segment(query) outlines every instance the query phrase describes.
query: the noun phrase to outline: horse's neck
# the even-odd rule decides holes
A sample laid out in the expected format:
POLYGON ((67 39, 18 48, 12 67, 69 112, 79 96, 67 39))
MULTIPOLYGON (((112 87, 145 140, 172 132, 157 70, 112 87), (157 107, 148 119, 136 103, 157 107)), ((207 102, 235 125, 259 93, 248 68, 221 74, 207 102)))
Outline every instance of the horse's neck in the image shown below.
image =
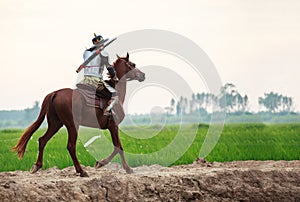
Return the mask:
POLYGON ((125 99, 126 91, 126 79, 125 81, 121 81, 124 79, 121 79, 116 86, 116 88, 118 96, 119 101, 123 104, 125 99))
POLYGON ((125 99, 126 89, 126 79, 123 74, 119 74, 117 71, 118 78, 119 80, 116 84, 115 89, 116 89, 119 101, 123 104, 125 99))
POLYGON ((116 88, 118 96, 119 101, 123 104, 125 99, 126 91, 126 82, 127 82, 125 74, 126 74, 123 69, 123 68, 122 64, 118 63, 119 64, 116 64, 115 68, 117 72, 117 74, 119 81, 116 86, 116 88))

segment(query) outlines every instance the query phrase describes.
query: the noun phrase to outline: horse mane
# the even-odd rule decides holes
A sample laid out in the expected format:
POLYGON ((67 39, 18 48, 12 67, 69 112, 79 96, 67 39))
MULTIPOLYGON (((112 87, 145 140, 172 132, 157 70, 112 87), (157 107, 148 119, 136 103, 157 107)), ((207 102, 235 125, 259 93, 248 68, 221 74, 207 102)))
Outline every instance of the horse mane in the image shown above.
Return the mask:
POLYGON ((113 63, 112 67, 113 66, 115 69, 115 65, 119 62, 120 58, 117 58, 113 63))
POLYGON ((126 60, 126 57, 118 57, 113 63, 113 67, 119 62, 122 60, 126 60))
MULTIPOLYGON (((116 81, 115 81, 111 78, 107 79, 109 80, 105 80, 110 86, 115 87, 116 83, 116 81)), ((127 58, 119 57, 113 62, 113 65, 112 65, 115 70, 115 64, 116 66, 118 62, 119 63, 122 59, 126 59, 127 58)))

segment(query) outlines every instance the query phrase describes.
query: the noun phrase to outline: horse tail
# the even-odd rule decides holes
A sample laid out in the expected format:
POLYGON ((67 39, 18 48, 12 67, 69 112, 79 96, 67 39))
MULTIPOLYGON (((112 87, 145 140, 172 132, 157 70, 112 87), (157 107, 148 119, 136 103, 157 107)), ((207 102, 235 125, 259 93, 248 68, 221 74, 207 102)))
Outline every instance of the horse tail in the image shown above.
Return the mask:
POLYGON ((12 148, 11 150, 17 152, 19 158, 23 158, 26 148, 28 142, 33 134, 40 126, 44 120, 45 117, 49 110, 50 102, 51 104, 52 100, 54 94, 52 92, 45 97, 41 107, 41 110, 39 115, 37 119, 33 124, 28 127, 18 141, 17 145, 12 148))

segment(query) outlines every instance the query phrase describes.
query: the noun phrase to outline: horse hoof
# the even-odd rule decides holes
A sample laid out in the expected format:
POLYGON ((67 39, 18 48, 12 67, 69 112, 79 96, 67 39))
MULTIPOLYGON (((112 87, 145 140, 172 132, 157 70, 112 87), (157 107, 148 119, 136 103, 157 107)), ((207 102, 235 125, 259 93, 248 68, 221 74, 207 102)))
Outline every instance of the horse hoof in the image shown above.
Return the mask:
POLYGON ((80 173, 80 177, 88 177, 90 176, 86 173, 88 172, 82 171, 84 172, 80 173))
POLYGON ((129 168, 127 169, 126 170, 127 175, 128 174, 132 174, 134 172, 133 169, 129 168))
POLYGON ((30 170, 30 174, 31 172, 32 174, 37 172, 41 167, 36 165, 35 163, 31 168, 30 170))
POLYGON ((98 168, 100 168, 106 165, 107 164, 102 163, 101 161, 97 161, 94 167, 97 169, 98 168))

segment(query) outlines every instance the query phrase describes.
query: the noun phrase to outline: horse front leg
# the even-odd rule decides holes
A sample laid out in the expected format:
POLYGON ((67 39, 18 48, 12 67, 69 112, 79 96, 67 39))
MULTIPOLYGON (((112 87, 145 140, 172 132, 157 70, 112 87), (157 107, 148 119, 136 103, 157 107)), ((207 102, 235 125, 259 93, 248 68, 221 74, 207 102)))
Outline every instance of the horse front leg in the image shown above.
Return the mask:
MULTIPOLYGON (((131 168, 130 168, 125 159, 124 153, 123 149, 121 145, 121 141, 120 143, 121 149, 119 152, 119 154, 120 154, 123 167, 125 169, 126 173, 130 174, 133 173, 133 169, 131 168)), ((118 138, 119 140, 119 137, 118 138)))
POLYGON ((97 161, 95 165, 95 168, 99 168, 104 166, 108 164, 115 156, 115 155, 119 153, 118 150, 117 146, 116 148, 115 146, 114 149, 112 153, 106 158, 101 160, 102 161, 97 161))
POLYGON ((128 174, 133 173, 133 171, 128 165, 125 159, 123 148, 121 144, 121 143, 118 132, 118 126, 116 125, 112 126, 114 127, 110 127, 108 128, 111 134, 112 140, 114 145, 114 149, 110 156, 100 161, 97 161, 95 167, 98 168, 103 166, 109 163, 115 155, 119 153, 121 157, 122 165, 125 170, 128 174))

